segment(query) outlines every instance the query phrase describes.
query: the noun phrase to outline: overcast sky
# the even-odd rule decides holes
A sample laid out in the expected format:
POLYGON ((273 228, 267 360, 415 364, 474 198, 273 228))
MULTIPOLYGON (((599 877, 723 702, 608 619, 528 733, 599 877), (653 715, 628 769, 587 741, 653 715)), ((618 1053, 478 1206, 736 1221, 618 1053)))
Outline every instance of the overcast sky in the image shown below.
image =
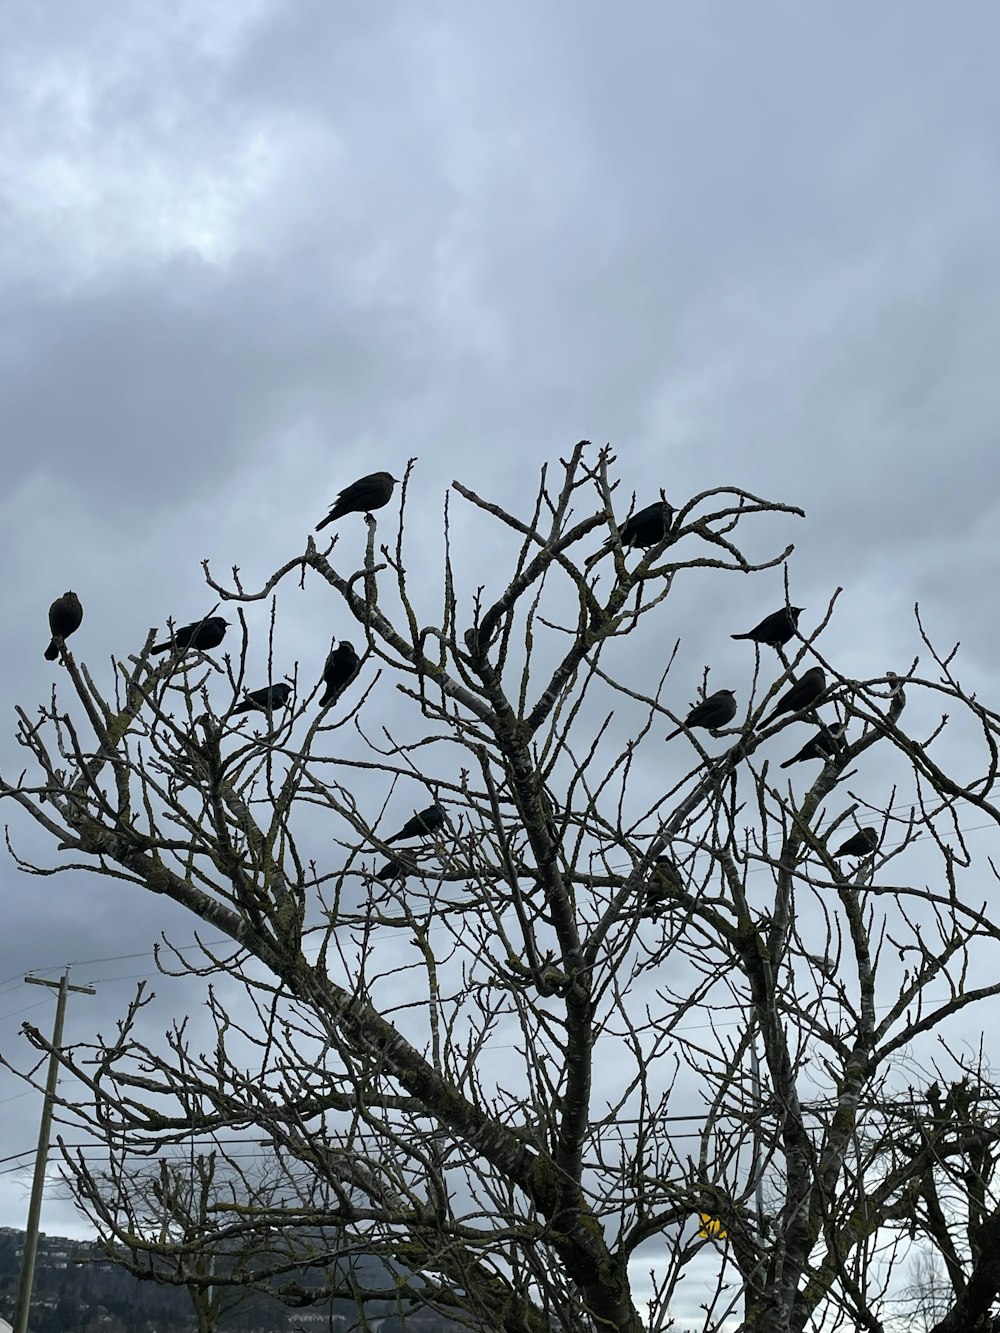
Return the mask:
MULTIPOLYGON (((99 5, 10 0, 0 10, 0 411, 5 483, 0 494, 4 699, 35 709, 61 673, 42 660, 48 603, 69 586, 82 596, 86 619, 72 646, 97 668, 139 647, 149 626, 197 618, 211 606, 199 561, 258 580, 297 551, 338 490, 361 473, 417 460, 411 501, 438 542, 443 495, 452 478, 519 510, 538 469, 582 437, 614 443, 624 489, 677 502, 709 486, 736 484, 807 510, 775 539, 796 541, 792 597, 817 612, 842 584, 840 667, 855 676, 903 668, 915 650, 913 602, 942 642, 961 637, 967 670, 996 699, 998 545, 1000 236, 1000 13, 992 3, 655 3, 371 3, 105 0, 99 5)), ((179 913, 93 878, 26 879, 8 862, 2 873, 0 1044, 15 1051, 22 1019, 51 1024, 52 998, 19 982, 26 970, 98 983, 99 996, 71 1001, 68 1037, 113 1026, 161 928, 190 939, 179 913)), ((753 586, 731 579, 713 604, 726 633, 748 626, 782 600, 780 572, 753 586)), ((306 675, 317 671, 338 618, 322 598, 289 609, 289 634, 306 675)), ((34 1145, 38 1099, 0 1078, 3 1156, 34 1145)), ((26 1180, 0 1174, 0 1224, 24 1225, 26 1180)), ((77 1226, 71 1205, 49 1200, 42 1225, 53 1233, 77 1226)), ((678 597, 707 644, 704 591, 678 597)), ((20 769, 10 710, 0 753, 7 774, 20 769)))

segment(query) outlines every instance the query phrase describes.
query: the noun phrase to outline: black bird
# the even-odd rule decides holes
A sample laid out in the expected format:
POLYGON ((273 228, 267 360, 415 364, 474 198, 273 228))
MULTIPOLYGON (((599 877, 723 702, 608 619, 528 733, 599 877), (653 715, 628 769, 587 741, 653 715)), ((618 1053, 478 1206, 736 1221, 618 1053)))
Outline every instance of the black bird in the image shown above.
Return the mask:
POLYGON ((337 647, 330 652, 323 669, 322 682, 326 688, 319 702, 319 707, 324 708, 335 702, 346 687, 355 677, 360 669, 360 660, 354 648, 349 642, 342 640, 337 647))
POLYGON ((715 692, 693 708, 685 719, 684 726, 677 728, 665 738, 668 742, 686 728, 699 727, 715 730, 725 725, 733 719, 738 709, 733 691, 723 689, 715 692))
MULTIPOLYGON (((666 501, 661 500, 647 506, 633 514, 619 527, 619 534, 623 548, 631 549, 651 547, 664 540, 673 522, 674 510, 666 501)), ((599 551, 587 560, 587 568, 612 550, 614 545, 613 539, 609 539, 599 551)))
POLYGON ((799 616, 804 609, 799 607, 784 607, 768 616, 747 633, 730 635, 733 640, 751 640, 759 644, 777 647, 785 644, 791 639, 796 631, 799 616))
POLYGON ((824 726, 793 756, 779 766, 782 770, 798 762, 820 758, 827 760, 835 756, 845 745, 844 736, 847 724, 837 723, 829 727, 824 726))
POLYGON ((800 679, 791 686, 777 701, 775 708, 767 719, 760 725, 767 725, 783 712, 798 712, 810 707, 822 696, 826 688, 825 673, 821 667, 816 666, 807 670, 800 679))
POLYGON ((233 714, 242 713, 258 710, 266 712, 283 708, 287 704, 292 692, 292 687, 286 683, 280 683, 252 691, 247 691, 245 699, 231 710, 233 714))
POLYGON ((400 840, 421 837, 426 837, 432 834, 444 824, 446 816, 441 806, 435 803, 412 816, 397 833, 384 840, 387 844, 400 840))
POLYGON ((642 908, 642 916, 657 918, 662 908, 666 906, 682 883, 680 875, 675 864, 669 856, 661 855, 656 859, 646 883, 642 908))
POLYGON ((83 614, 82 605, 75 591, 67 591, 50 605, 48 613, 49 626, 52 638, 44 654, 45 660, 52 661, 57 659, 59 646, 58 641, 63 640, 75 631, 82 624, 83 614))
POLYGON ((851 837, 838 849, 832 852, 833 857, 847 856, 858 857, 865 856, 876 850, 879 840, 877 832, 874 827, 869 826, 862 829, 851 837))
POLYGON ((222 642, 229 622, 218 616, 210 616, 198 622, 194 622, 175 631, 169 641, 152 647, 151 653, 160 653, 172 650, 184 650, 191 647, 204 651, 215 648, 222 642))
POLYGON ((333 521, 351 512, 367 513, 386 505, 391 497, 396 480, 390 473, 382 471, 367 475, 352 483, 340 492, 336 501, 327 516, 316 525, 317 532, 333 521))
POLYGON ((415 865, 400 858, 391 858, 376 871, 374 878, 382 882, 387 883, 397 880, 405 880, 408 874, 415 870, 415 865))
POLYGON ((669 504, 661 500, 647 506, 630 516, 619 529, 622 545, 631 549, 637 548, 647 548, 664 540, 673 522, 674 510, 669 504))

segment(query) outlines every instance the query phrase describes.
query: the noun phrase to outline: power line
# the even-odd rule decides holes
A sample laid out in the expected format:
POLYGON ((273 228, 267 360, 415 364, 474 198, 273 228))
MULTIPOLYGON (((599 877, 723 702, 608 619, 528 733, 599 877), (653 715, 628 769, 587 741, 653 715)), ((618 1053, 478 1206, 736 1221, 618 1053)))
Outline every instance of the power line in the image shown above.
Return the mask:
POLYGON ((10 1011, 6 1014, 0 1016, 0 1021, 28 1012, 36 1008, 46 1005, 47 1001, 44 999, 33 1004, 27 1005, 15 1011, 10 1011))

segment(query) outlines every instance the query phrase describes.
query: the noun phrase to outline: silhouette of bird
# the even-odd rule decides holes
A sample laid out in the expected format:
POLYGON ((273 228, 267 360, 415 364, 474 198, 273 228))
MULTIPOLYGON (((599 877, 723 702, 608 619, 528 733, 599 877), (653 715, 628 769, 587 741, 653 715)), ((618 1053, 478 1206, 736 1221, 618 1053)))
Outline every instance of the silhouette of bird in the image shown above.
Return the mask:
POLYGON ((340 492, 336 501, 327 516, 316 525, 317 532, 333 521, 351 512, 369 513, 386 505, 391 497, 396 480, 390 473, 382 471, 367 475, 352 483, 340 492))
POLYGON ((384 840, 387 844, 397 841, 406 839, 430 836, 444 824, 446 816, 441 806, 435 803, 421 811, 414 814, 397 833, 384 840))
POLYGON ((686 718, 683 726, 677 728, 665 738, 669 742, 686 728, 699 727, 715 730, 725 725, 733 719, 737 710, 734 692, 724 689, 715 692, 693 708, 686 718))
POLYGON ((784 607, 765 618, 749 632, 730 635, 733 640, 751 640, 759 644, 777 647, 785 644, 792 638, 796 631, 799 616, 804 608, 796 607, 784 607))
POLYGON ((337 647, 330 652, 323 669, 322 682, 325 688, 318 707, 324 708, 335 702, 346 687, 355 677, 360 669, 360 660, 354 648, 349 642, 342 640, 337 647))
POLYGON ((669 903, 673 895, 682 885, 681 877, 673 860, 664 854, 657 858, 646 882, 641 914, 645 917, 657 918, 662 908, 669 903))
POLYGON ((178 651, 193 647, 202 651, 213 649, 222 642, 229 622, 218 616, 212 616, 182 627, 175 631, 169 641, 152 647, 151 653, 160 653, 172 650, 178 651))
POLYGON ((75 591, 68 591, 54 600, 49 609, 48 614, 49 627, 52 638, 44 654, 45 660, 52 661, 57 660, 59 647, 58 641, 63 640, 75 631, 82 623, 83 615, 82 605, 75 591))
POLYGON ((800 679, 796 682, 779 698, 773 711, 762 725, 766 725, 783 713, 801 711, 813 705, 825 691, 826 687, 825 673, 821 667, 816 666, 807 670, 800 679))
MULTIPOLYGON (((645 549, 664 540, 673 522, 674 510, 666 501, 661 500, 647 506, 633 514, 620 526, 619 531, 622 547, 628 549, 641 548, 645 549)), ((610 537, 600 550, 589 558, 585 564, 588 568, 613 549, 614 543, 610 537)))
POLYGON ((836 850, 831 853, 835 857, 847 856, 858 857, 865 856, 876 850, 879 840, 875 827, 868 826, 853 835, 836 850))
POLYGON ((793 756, 780 765, 780 769, 785 769, 798 762, 820 758, 827 760, 835 756, 838 751, 845 747, 844 735, 847 724, 837 723, 829 727, 824 726, 793 756))
POLYGON ((629 548, 647 548, 664 540, 673 521, 674 510, 667 502, 660 500, 631 515, 619 529, 622 545, 629 548))
POLYGON ((287 704, 292 692, 291 686, 286 683, 279 683, 253 691, 247 691, 245 699, 231 710, 233 714, 242 713, 258 710, 265 712, 282 708, 287 704))
POLYGON ((416 873, 416 865, 406 859, 394 857, 385 862, 375 873, 374 878, 384 883, 388 883, 394 880, 405 880, 408 874, 416 873))

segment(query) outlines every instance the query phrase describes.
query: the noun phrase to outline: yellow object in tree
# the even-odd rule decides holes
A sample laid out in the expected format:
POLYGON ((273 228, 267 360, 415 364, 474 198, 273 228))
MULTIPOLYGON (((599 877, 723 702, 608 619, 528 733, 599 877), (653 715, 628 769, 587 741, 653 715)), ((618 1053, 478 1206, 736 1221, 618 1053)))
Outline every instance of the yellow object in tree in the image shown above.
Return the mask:
POLYGON ((724 1239, 728 1238, 728 1232, 720 1221, 709 1214, 701 1212, 699 1216, 701 1224, 698 1235, 703 1238, 724 1239))

